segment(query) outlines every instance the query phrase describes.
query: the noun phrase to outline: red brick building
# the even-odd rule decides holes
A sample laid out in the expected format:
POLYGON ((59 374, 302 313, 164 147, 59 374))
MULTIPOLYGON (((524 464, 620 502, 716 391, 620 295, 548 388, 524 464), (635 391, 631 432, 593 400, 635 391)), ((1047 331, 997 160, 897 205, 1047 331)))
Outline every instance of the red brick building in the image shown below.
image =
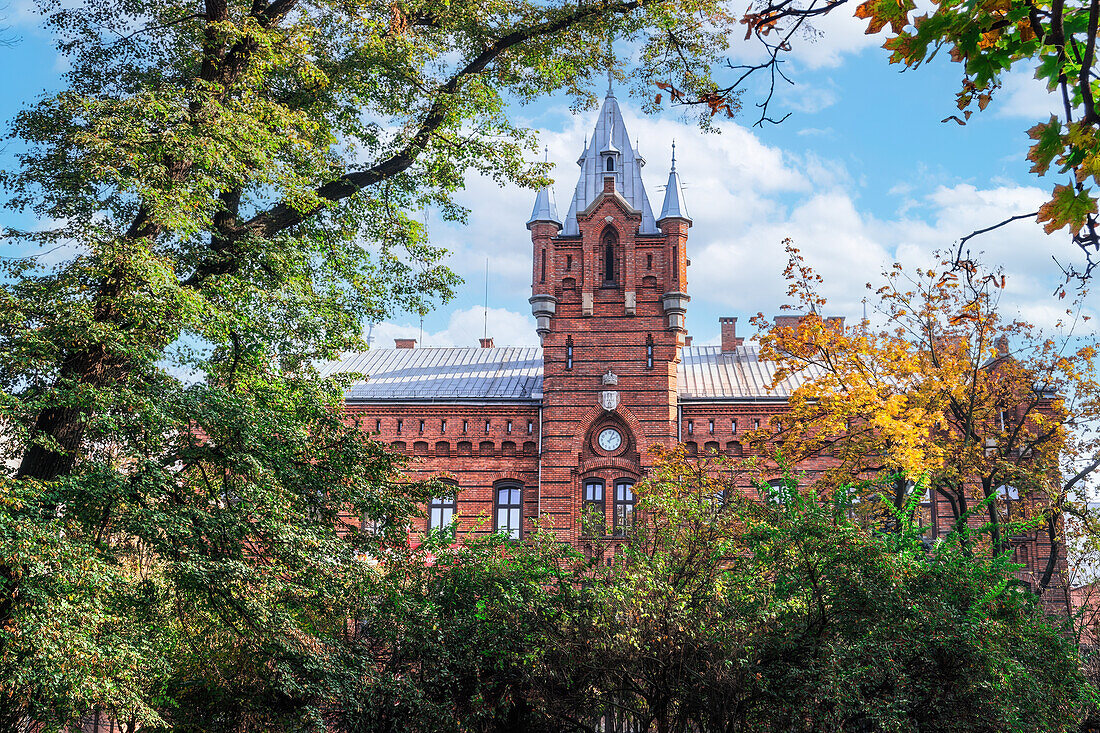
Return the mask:
MULTIPOLYGON (((633 510, 633 487, 652 465, 651 445, 671 448, 682 442, 690 454, 742 455, 743 433, 768 426, 799 381, 799 376, 768 390, 775 369, 736 333, 737 318, 721 318, 721 346, 693 347, 687 334, 689 217, 675 166, 675 147, 661 209, 655 217, 642 181, 643 160, 632 145, 615 98, 610 92, 578 163, 582 170, 565 219, 559 217, 551 188, 539 192, 528 225, 533 246, 531 306, 542 348, 499 348, 486 338, 479 348, 416 348, 412 339, 398 339, 395 347, 348 355, 329 371, 355 371, 368 377, 347 391, 347 404, 369 430, 411 456, 414 473, 446 476, 456 484, 457 496, 439 497, 415 531, 424 531, 457 521, 460 531, 506 531, 520 538, 536 520, 551 527, 561 540, 576 544, 582 534, 582 515, 604 515, 606 534, 614 536, 633 510)), ((948 507, 925 506, 933 535, 950 521, 948 507)), ((1035 564, 1037 552, 1020 554, 1035 564)), ((800 466, 811 473, 820 466, 800 466)))

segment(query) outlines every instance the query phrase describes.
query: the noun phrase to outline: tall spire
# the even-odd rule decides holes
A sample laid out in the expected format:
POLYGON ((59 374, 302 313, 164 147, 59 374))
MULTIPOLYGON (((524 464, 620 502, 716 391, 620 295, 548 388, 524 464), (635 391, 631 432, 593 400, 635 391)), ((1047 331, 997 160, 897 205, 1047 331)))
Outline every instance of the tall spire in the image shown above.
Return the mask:
MULTIPOLYGON (((537 222, 545 222, 554 223, 561 227, 561 221, 556 206, 556 200, 552 186, 548 185, 540 189, 537 195, 531 216, 527 223, 529 229, 537 222)), ((548 146, 544 146, 544 162, 548 164, 548 146)))
POLYGON ((683 196, 680 180, 676 170, 675 141, 672 141, 672 156, 671 167, 662 207, 658 221, 670 218, 679 218, 691 222, 683 196))
POLYGON ((607 55, 608 53, 607 67, 606 71, 608 84, 606 97, 614 97, 613 84, 613 67, 614 57, 612 47, 612 38, 609 34, 607 41, 607 55))
POLYGON ((603 192, 604 177, 614 175, 616 191, 621 195, 628 205, 641 214, 639 234, 659 234, 642 180, 641 169, 645 163, 631 142, 616 98, 610 94, 603 102, 591 139, 586 137, 585 149, 578 161, 581 171, 562 230, 563 236, 575 236, 580 234, 577 215, 585 211, 603 192), (613 170, 608 170, 608 157, 614 158, 613 170))

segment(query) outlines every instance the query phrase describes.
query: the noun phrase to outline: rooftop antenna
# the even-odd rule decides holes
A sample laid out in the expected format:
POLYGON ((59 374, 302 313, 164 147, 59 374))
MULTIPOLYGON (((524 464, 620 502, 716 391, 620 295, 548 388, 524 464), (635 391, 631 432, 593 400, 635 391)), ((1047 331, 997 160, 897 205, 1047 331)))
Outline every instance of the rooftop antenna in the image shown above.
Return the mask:
POLYGON ((865 296, 862 300, 863 312, 862 324, 862 328, 864 335, 866 335, 868 322, 867 315, 867 300, 865 296))
POLYGON ((485 284, 484 307, 484 315, 483 338, 488 338, 487 331, 487 314, 488 292, 488 282, 489 260, 486 256, 485 275, 485 284))
POLYGON ((421 312, 419 320, 419 335, 418 342, 422 345, 420 346, 424 346, 423 337, 423 325, 424 319, 423 312, 421 312))

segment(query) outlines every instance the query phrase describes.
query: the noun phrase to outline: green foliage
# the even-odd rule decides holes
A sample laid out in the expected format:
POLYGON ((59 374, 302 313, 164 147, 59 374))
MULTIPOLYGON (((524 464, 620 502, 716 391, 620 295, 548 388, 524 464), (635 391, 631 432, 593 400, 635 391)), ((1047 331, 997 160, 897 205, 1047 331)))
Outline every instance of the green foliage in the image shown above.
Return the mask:
POLYGON ((674 456, 638 488, 640 527, 614 569, 599 571, 590 585, 594 617, 579 623, 555 670, 591 685, 581 707, 591 710, 616 708, 653 730, 847 731, 856 730, 1073 730, 1089 688, 1082 682, 1074 646, 1043 614, 1034 597, 1011 582, 1012 565, 1005 558, 975 559, 950 537, 928 548, 915 527, 903 522, 898 532, 874 534, 849 521, 847 511, 797 491, 797 483, 788 476, 782 501, 762 501, 734 487, 729 464, 702 471, 674 456))
POLYGON ((401 310, 420 312, 449 298, 457 281, 420 221, 425 207, 457 221, 466 214, 451 198, 472 170, 527 187, 546 182, 547 165, 528 161, 535 135, 507 117, 506 100, 562 92, 589 104, 589 80, 613 63, 604 41, 614 35, 638 44, 652 73, 699 91, 713 86, 704 70, 723 46, 724 15, 717 0, 614 0, 607 2, 297 0, 41 1, 36 4, 68 65, 64 90, 30 101, 11 126, 19 147, 18 168, 0 173, 9 208, 38 218, 33 230, 5 232, 23 258, 0 260, 0 451, 6 463, 0 489, 0 708, 56 728, 96 707, 126 723, 196 730, 318 727, 326 691, 362 664, 342 641, 372 572, 367 559, 404 542, 405 521, 437 487, 404 483, 399 460, 368 440, 341 405, 343 381, 318 378, 317 364, 363 344, 361 325, 401 310), (693 68, 662 60, 652 49, 682 28, 694 44, 680 50, 693 68), (382 537, 353 531, 358 516, 382 521, 382 537))

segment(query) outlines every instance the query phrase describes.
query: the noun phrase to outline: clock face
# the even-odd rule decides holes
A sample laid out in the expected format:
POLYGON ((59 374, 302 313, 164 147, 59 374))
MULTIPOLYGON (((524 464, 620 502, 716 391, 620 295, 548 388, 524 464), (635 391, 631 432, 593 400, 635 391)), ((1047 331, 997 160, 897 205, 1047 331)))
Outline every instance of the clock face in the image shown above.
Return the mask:
POLYGON ((609 451, 613 451, 619 448, 622 443, 622 436, 618 431, 612 428, 607 428, 600 432, 598 438, 598 445, 605 450, 609 451))

